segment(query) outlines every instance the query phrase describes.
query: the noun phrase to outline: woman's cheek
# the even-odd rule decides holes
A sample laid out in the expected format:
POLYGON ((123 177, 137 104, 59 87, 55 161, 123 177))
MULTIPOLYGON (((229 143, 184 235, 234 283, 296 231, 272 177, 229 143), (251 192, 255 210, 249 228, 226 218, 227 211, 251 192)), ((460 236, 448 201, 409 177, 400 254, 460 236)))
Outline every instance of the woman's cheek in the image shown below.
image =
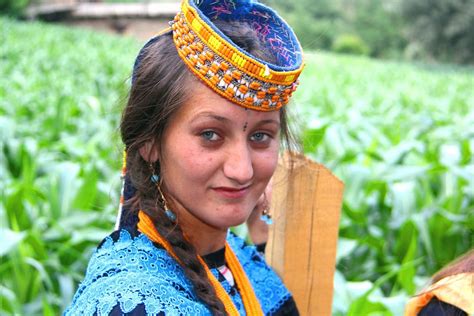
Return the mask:
POLYGON ((275 148, 263 154, 257 159, 258 163, 257 167, 256 165, 257 170, 260 170, 261 176, 267 178, 271 178, 276 169, 278 162, 279 153, 278 148, 275 148))
POLYGON ((199 148, 191 148, 188 150, 185 158, 186 162, 186 168, 187 172, 189 172, 188 176, 192 177, 196 181, 209 179, 209 173, 216 169, 215 165, 217 160, 215 156, 215 153, 211 153, 207 150, 197 147, 199 148))

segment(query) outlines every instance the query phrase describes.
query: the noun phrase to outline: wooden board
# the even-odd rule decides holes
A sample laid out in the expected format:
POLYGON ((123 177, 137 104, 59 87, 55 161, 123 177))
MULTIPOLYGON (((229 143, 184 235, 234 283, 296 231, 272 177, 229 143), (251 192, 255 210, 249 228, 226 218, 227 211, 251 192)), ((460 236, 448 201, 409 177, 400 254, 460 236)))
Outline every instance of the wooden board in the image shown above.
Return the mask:
POLYGON ((270 232, 266 252, 267 261, 283 279, 286 285, 293 295, 301 315, 315 315, 320 316, 331 315, 333 288, 333 279, 335 270, 336 250, 340 215, 343 193, 343 183, 322 165, 314 162, 302 155, 286 155, 279 163, 273 179, 272 215, 274 224, 270 226, 270 232), (293 170, 288 172, 291 158, 293 162, 293 170))

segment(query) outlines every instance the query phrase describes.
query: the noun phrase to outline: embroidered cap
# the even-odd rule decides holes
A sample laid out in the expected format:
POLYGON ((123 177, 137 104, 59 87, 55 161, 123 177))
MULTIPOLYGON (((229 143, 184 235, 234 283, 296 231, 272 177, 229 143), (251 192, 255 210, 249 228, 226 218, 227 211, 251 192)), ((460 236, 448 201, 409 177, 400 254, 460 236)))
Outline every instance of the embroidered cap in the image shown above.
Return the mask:
POLYGON ((271 111, 276 110, 287 104, 298 83, 298 79, 303 67, 302 49, 293 31, 277 13, 264 5, 252 0, 183 0, 180 11, 172 22, 173 38, 179 55, 189 68, 196 75, 217 93, 237 104, 252 109, 262 111, 271 111), (276 64, 269 63, 249 53, 237 45, 215 25, 213 21, 232 22, 246 22, 255 30, 265 51, 275 56, 276 64))

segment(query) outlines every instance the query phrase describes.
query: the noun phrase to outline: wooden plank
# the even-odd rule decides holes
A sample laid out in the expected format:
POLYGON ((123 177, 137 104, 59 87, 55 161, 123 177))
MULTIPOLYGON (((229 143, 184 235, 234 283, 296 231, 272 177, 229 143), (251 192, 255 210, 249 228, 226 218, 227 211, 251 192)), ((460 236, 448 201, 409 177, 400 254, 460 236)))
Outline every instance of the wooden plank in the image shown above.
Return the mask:
POLYGON ((282 278, 294 297, 301 315, 331 315, 333 288, 333 280, 335 269, 336 250, 343 191, 343 183, 322 165, 314 162, 301 155, 286 155, 280 162, 273 179, 273 187, 272 208, 274 223, 270 228, 269 240, 266 252, 266 259, 282 278), (293 163, 293 170, 288 172, 291 159, 293 163))

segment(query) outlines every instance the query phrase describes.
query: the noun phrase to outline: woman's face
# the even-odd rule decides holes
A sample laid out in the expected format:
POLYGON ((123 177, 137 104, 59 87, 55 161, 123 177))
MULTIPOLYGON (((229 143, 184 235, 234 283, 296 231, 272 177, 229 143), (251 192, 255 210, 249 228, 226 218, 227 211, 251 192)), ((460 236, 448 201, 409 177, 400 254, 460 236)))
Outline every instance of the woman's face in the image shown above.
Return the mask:
POLYGON ((277 164, 279 148, 280 116, 278 111, 266 112, 247 110, 221 97, 201 83, 196 83, 191 99, 180 108, 170 121, 164 133, 160 149, 160 161, 163 180, 163 189, 178 216, 191 216, 193 219, 215 228, 223 229, 243 223, 250 214, 273 174, 277 164))

